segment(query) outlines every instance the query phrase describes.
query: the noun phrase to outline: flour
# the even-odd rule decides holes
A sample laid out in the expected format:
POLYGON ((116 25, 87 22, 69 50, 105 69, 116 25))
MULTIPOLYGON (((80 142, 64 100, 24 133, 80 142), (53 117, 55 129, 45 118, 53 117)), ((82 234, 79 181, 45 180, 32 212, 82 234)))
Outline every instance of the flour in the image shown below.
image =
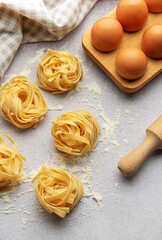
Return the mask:
POLYGON ((9 193, 8 195, 7 193, 1 197, 1 200, 4 202, 10 203, 11 201, 9 197, 9 193))
MULTIPOLYGON (((104 130, 104 135, 103 139, 101 139, 99 140, 103 142, 103 144, 107 144, 107 142, 111 142, 111 143, 115 144, 115 142, 116 140, 116 144, 117 143, 117 140, 113 139, 116 137, 115 136, 114 132, 116 128, 120 125, 120 113, 119 111, 117 117, 116 121, 112 121, 109 119, 107 117, 104 109, 100 107, 100 111, 99 115, 103 120, 102 130, 103 128, 104 130)), ((119 145, 117 144, 115 145, 119 145)))
POLYGON ((63 105, 59 105, 55 106, 48 105, 48 111, 56 110, 59 111, 63 110, 63 105))
POLYGON ((92 197, 97 203, 100 209, 101 211, 102 209, 102 199, 101 195, 93 191, 92 192, 92 197))
POLYGON ((112 142, 115 146, 119 147, 120 146, 118 142, 116 141, 118 140, 112 140, 112 142))
POLYGON ((25 209, 24 214, 28 215, 31 215, 31 213, 27 210, 26 211, 25 209))
POLYGON ((102 210, 102 198, 100 194, 92 190, 92 186, 90 184, 88 187, 84 187, 84 197, 90 198, 88 197, 90 197, 96 201, 98 205, 100 210, 102 210))
POLYGON ((118 183, 114 183, 116 184, 114 185, 116 189, 120 189, 120 187, 118 183))
POLYGON ((130 110, 126 110, 125 112, 130 115, 131 113, 131 111, 130 110))
POLYGON ((36 50, 36 54, 35 57, 32 58, 28 60, 26 64, 25 63, 24 67, 20 73, 16 75, 20 75, 29 76, 32 71, 32 68, 33 64, 38 63, 41 59, 41 58, 44 54, 46 50, 46 48, 43 48, 41 49, 37 51, 36 50))
POLYGON ((89 92, 100 95, 101 97, 102 92, 100 87, 95 81, 92 81, 88 82, 88 83, 84 85, 80 85, 78 88, 78 90, 83 89, 87 89, 89 92))
POLYGON ((36 222, 34 223, 38 222, 36 223, 42 223, 42 221, 35 219, 31 219, 23 218, 21 219, 22 227, 23 228, 25 228, 27 223, 29 223, 36 222))
POLYGON ((107 146, 104 150, 105 153, 108 153, 109 151, 108 147, 107 146))
POLYGON ((15 72, 11 74, 5 74, 4 79, 4 81, 8 80, 14 77, 19 75, 23 75, 27 77, 31 74, 32 70, 32 66, 40 61, 42 56, 43 56, 46 50, 46 48, 41 48, 43 49, 39 49, 37 52, 36 50, 35 57, 32 58, 28 60, 25 64, 23 68, 19 73, 17 72, 15 72))
MULTIPOLYGON (((23 174, 22 181, 23 183, 27 183, 31 182, 31 181, 37 174, 40 170, 40 168, 36 169, 38 170, 30 170, 30 172, 28 174, 26 173, 23 174)), ((27 191, 29 192, 32 190, 27 191)))

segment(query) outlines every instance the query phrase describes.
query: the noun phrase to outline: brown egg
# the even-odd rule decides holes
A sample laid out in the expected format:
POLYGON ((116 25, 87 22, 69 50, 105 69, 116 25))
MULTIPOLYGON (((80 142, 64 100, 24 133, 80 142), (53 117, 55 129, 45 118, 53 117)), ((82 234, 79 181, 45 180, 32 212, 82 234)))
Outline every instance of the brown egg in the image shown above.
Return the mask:
POLYGON ((121 25, 116 19, 107 17, 102 17, 104 18, 99 19, 93 26, 91 30, 91 41, 94 47, 98 50, 103 52, 107 52, 112 51, 117 48, 120 44, 123 37, 123 29, 121 25))
POLYGON ((162 13, 162 0, 145 0, 146 3, 148 7, 149 11, 157 13, 162 13))
POLYGON ((144 33, 142 39, 142 47, 145 53, 149 56, 153 58, 159 59, 162 58, 162 24, 157 24, 150 26, 144 33))
POLYGON ((125 48, 120 50, 117 54, 115 64, 117 73, 122 77, 129 80, 134 80, 139 78, 145 73, 147 66, 147 59, 145 55, 142 50, 132 47, 128 47, 130 48, 125 48))
POLYGON ((148 8, 144 0, 121 0, 118 5, 116 11, 116 15, 117 19, 121 24, 122 25, 124 30, 130 32, 134 32, 140 30, 145 24, 147 20, 148 16, 148 8))

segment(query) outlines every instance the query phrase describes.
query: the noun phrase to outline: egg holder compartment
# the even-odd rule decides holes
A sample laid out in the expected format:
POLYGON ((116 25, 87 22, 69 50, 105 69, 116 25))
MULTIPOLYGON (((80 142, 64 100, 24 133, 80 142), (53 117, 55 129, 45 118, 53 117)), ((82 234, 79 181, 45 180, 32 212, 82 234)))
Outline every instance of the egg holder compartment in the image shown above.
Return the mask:
MULTIPOLYGON (((122 42, 118 48, 111 52, 105 53, 99 51, 94 48, 91 42, 91 26, 84 34, 82 40, 82 44, 83 48, 89 57, 98 65, 115 84, 124 92, 131 93, 135 92, 139 90, 150 81, 157 75, 162 71, 162 59, 158 59, 158 60, 148 57, 148 64, 147 69, 144 75, 138 79, 136 80, 130 81, 126 80, 118 75, 115 69, 115 60, 117 52, 121 49, 127 47, 136 47, 142 50, 141 45, 141 41, 144 31, 149 27, 154 24, 162 24, 162 13, 154 14, 156 13, 150 13, 149 11, 148 18, 148 19, 145 25, 140 31, 133 33, 129 33, 124 31, 123 38, 122 42)), ((109 17, 116 18, 116 8, 109 13, 104 17, 109 17)))

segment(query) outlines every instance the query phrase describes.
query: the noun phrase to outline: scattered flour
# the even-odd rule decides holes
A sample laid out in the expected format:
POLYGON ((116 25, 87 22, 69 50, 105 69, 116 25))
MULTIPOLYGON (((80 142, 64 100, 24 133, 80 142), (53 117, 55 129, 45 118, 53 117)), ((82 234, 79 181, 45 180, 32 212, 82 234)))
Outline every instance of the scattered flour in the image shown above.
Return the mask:
POLYGON ((36 219, 32 219, 22 218, 21 221, 22 224, 22 228, 26 228, 26 224, 29 223, 34 222, 37 223, 35 222, 42 223, 42 221, 36 219))
POLYGON ((10 206, 0 209, 0 213, 2 214, 6 214, 15 213, 16 211, 15 210, 15 206, 13 205, 8 205, 10 206))
POLYGON ((99 207, 100 210, 102 210, 102 198, 100 194, 92 190, 92 186, 90 185, 85 187, 84 188, 84 197, 88 197, 86 198, 92 197, 92 199, 94 199, 97 203, 99 207))
POLYGON ((101 195, 93 191, 92 192, 92 197, 97 203, 100 209, 101 211, 102 209, 102 199, 101 195))
POLYGON ((63 105, 59 105, 55 106, 48 105, 48 110, 50 111, 55 110, 59 111, 63 110, 63 105))
POLYGON ((27 210, 26 211, 25 209, 24 214, 28 215, 31 215, 31 213, 27 210))
POLYGON ((2 195, 1 200, 4 202, 10 203, 11 201, 9 197, 9 194, 5 193, 7 194, 2 195))
POLYGON ((116 141, 118 140, 112 140, 112 142, 115 146, 119 147, 120 146, 118 142, 116 141))
POLYGON ((40 50, 36 51, 36 53, 35 57, 32 58, 28 60, 24 66, 24 67, 18 74, 17 72, 10 74, 5 74, 4 79, 5 81, 10 79, 18 75, 23 75, 27 77, 29 76, 32 71, 32 68, 33 64, 37 63, 39 62, 41 58, 44 54, 46 50, 46 48, 41 48, 43 49, 38 49, 40 50))
POLYGON ((107 146, 104 150, 105 153, 109 152, 109 150, 107 146))
POLYGON ((27 219, 23 218, 22 217, 22 221, 21 221, 23 225, 24 228, 27 223, 27 219))
POLYGON ((90 92, 95 93, 93 94, 97 94, 101 96, 102 94, 101 88, 100 87, 96 82, 91 80, 91 81, 84 85, 80 85, 77 90, 77 91, 81 89, 86 89, 90 92))
POLYGON ((131 113, 131 111, 127 110, 125 112, 130 115, 131 113))
MULTIPOLYGON (((40 168, 36 169, 38 170, 30 170, 30 172, 28 174, 26 173, 23 174, 22 182, 25 183, 29 183, 30 182, 31 184, 31 181, 37 174, 40 170, 40 168)), ((33 190, 29 190, 28 192, 32 191, 33 190)))
POLYGON ((112 144, 118 145, 117 142, 114 132, 117 127, 119 126, 120 122, 120 111, 116 112, 118 113, 116 121, 112 121, 109 119, 107 117, 104 109, 100 107, 100 111, 99 116, 103 119, 103 123, 102 127, 104 130, 104 135, 103 139, 101 139, 99 140, 103 142, 103 144, 107 144, 107 142, 114 143, 112 144))
POLYGON ((40 206, 38 210, 40 211, 38 212, 44 213, 46 211, 40 206))
POLYGON ((116 189, 120 189, 120 187, 118 183, 114 183, 116 184, 114 185, 116 189))
POLYGON ((37 51, 36 50, 36 54, 35 57, 32 58, 28 60, 26 64, 25 63, 23 70, 17 75, 20 75, 29 76, 32 71, 32 68, 33 64, 34 64, 40 61, 41 58, 44 54, 46 50, 46 48, 43 48, 41 49, 37 51))

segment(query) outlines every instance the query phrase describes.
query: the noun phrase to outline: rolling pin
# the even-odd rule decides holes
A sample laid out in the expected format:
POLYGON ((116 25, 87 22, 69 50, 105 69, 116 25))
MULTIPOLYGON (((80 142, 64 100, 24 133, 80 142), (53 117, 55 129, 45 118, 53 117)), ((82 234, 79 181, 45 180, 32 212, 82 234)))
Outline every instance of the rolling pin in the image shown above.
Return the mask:
POLYGON ((133 175, 134 175, 144 162, 149 155, 154 151, 158 149, 162 149, 162 114, 151 126, 147 128, 146 133, 146 137, 142 144, 135 149, 129 153, 119 161, 118 166, 119 169, 124 176, 129 177, 133 175))

